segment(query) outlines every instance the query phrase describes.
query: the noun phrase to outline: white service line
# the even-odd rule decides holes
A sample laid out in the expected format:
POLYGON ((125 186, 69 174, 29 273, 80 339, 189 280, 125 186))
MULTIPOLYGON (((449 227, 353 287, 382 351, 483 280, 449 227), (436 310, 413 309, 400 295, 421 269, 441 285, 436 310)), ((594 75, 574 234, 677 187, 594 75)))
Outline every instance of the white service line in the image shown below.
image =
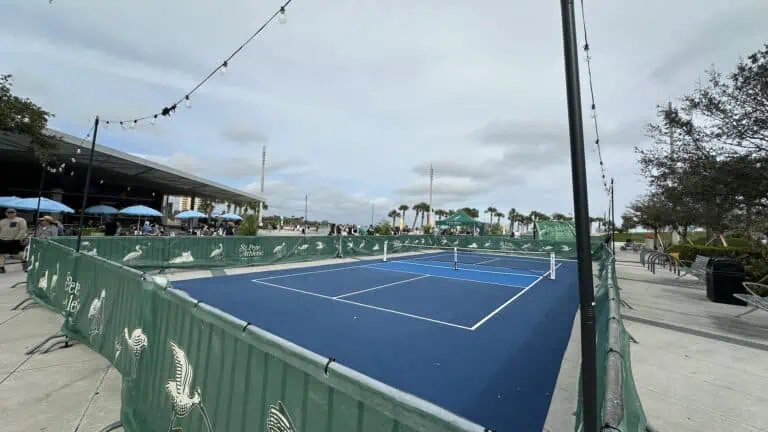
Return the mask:
POLYGON ((395 314, 434 323, 451 327, 458 328, 465 330, 472 331, 472 328, 456 324, 415 315, 390 309, 383 308, 366 304, 329 296, 287 287, 258 280, 252 280, 255 282, 266 285, 286 290, 323 298, 334 301, 341 302, 367 308, 395 314))
MULTIPOLYGON (((483 273, 499 274, 508 275, 522 276, 526 277, 535 278, 539 275, 531 274, 525 274, 509 272, 501 272, 481 270, 462 267, 460 267, 460 270, 465 271, 471 271, 483 273)), ((442 266, 427 264, 405 261, 395 261, 393 262, 403 263, 411 265, 415 265, 431 267, 442 268, 453 268, 448 266, 442 266)), ((464 265, 475 265, 477 264, 464 263, 464 265)))
POLYGON ((480 265, 495 261, 500 259, 502 258, 493 258, 488 260, 487 260, 476 263, 473 264, 477 265, 480 265))
MULTIPOLYGON (((516 285, 499 283, 498 282, 480 281, 472 279, 465 279, 453 277, 436 275, 428 275, 432 277, 447 279, 484 284, 489 284, 502 286, 509 287, 522 288, 526 287, 516 285)), ((373 266, 370 266, 367 268, 376 270, 394 272, 402 273, 411 274, 423 275, 423 273, 414 272, 402 270, 398 270, 373 266)), ((528 275, 531 277, 535 277, 534 275, 528 275)), ((451 268, 449 267, 440 267, 443 268, 451 268)))
POLYGON ((341 295, 334 297, 336 299, 344 298, 345 297, 354 295, 382 288, 404 283, 413 281, 429 277, 431 275, 425 275, 417 277, 408 279, 386 284, 370 288, 352 292, 341 295))
POLYGON ((303 272, 295 273, 291 273, 279 275, 266 277, 252 280, 253 282, 257 282, 262 280, 266 280, 280 278, 312 274, 327 272, 338 271, 358 268, 362 268, 377 264, 379 263, 377 262, 373 264, 368 264, 351 266, 329 269, 320 270, 303 272))
MULTIPOLYGON (((540 277, 528 286, 511 298, 488 315, 476 323, 470 328, 475 331, 478 328, 503 309, 514 301, 521 296, 545 277, 547 274, 540 277)), ((560 266, 562 264, 557 264, 556 268, 560 266)))

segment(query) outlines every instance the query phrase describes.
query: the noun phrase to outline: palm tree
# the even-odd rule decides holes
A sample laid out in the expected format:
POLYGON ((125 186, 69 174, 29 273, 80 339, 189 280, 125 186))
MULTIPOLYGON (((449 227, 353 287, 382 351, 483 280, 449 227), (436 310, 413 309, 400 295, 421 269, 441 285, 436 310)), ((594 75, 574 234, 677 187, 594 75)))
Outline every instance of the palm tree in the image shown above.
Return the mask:
POLYGON ((567 220, 567 216, 561 213, 557 212, 556 212, 551 215, 551 219, 554 221, 563 221, 567 220))
POLYGON ((485 211, 484 213, 489 214, 489 223, 492 223, 492 219, 497 211, 498 211, 496 208, 492 207, 488 207, 485 211))
POLYGON ((444 210, 440 209, 438 209, 434 211, 435 215, 438 219, 438 220, 442 220, 442 218, 446 217, 448 213, 444 210))
POLYGON ((416 217, 413 224, 413 228, 415 228, 416 219, 417 219, 419 214, 421 214, 421 226, 425 225, 424 224, 424 219, 425 215, 429 212, 430 208, 428 204, 424 202, 421 202, 417 204, 412 208, 417 211, 416 217))
POLYGON ((479 216, 479 210, 475 208, 473 208, 465 207, 459 210, 465 213, 469 216, 473 218, 478 218, 479 216))
POLYGON ((508 219, 510 222, 510 231, 514 231, 514 225, 517 221, 519 216, 520 216, 515 208, 511 208, 508 213, 508 219))
POLYGON ((456 213, 457 212, 453 209, 449 209, 446 214, 447 214, 448 217, 454 216, 456 213))
POLYGON ((407 205, 403 204, 398 207, 401 213, 401 220, 404 221, 405 221, 405 215, 407 211, 408 211, 410 207, 407 205))
POLYGON ((503 216, 504 218, 504 213, 497 211, 494 215, 497 219, 497 225, 500 225, 500 220, 503 216))
POLYGON ((396 224, 396 219, 399 215, 400 214, 397 209, 393 209, 388 213, 388 217, 391 217, 392 219, 392 226, 394 227, 396 224))

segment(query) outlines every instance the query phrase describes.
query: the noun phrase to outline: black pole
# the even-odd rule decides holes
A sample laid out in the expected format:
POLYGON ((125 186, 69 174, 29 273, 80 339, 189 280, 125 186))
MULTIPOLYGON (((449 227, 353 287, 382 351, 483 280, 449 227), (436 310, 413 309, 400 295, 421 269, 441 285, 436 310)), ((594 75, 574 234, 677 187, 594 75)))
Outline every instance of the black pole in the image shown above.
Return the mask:
POLYGON ((87 203, 88 193, 91 177, 94 155, 99 122, 99 118, 97 115, 94 121, 94 129, 93 133, 86 178, 85 184, 83 192, 83 197, 80 216, 78 234, 76 245, 76 253, 80 250, 82 234, 84 226, 84 213, 87 203))
POLYGON ((612 248, 614 256, 616 252, 615 249, 615 236, 616 230, 615 207, 615 199, 614 182, 614 178, 611 178, 611 209, 612 231, 611 239, 612 243, 612 248))
POLYGON ((587 187, 579 73, 574 0, 561 0, 561 10, 566 86, 567 94, 574 209, 580 302, 581 344, 582 366, 583 432, 598 432, 597 369, 593 277, 592 268, 587 187))
POLYGON ((36 237, 38 231, 39 219, 40 208, 42 196, 45 177, 45 174, 48 168, 47 163, 44 163, 42 167, 42 172, 40 178, 38 194, 37 208, 36 209, 33 224, 34 222, 34 226, 33 237, 36 237))

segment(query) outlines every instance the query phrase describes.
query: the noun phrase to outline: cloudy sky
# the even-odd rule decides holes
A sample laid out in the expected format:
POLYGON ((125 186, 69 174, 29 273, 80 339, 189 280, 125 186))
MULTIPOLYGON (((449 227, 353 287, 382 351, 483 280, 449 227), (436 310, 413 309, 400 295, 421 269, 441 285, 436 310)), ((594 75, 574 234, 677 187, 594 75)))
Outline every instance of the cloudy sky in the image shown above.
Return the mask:
MULTIPOLYGON (((439 208, 475 207, 571 213, 572 201, 559 1, 359 0, 293 1, 288 10, 288 23, 271 25, 231 63, 225 76, 217 76, 192 97, 192 109, 180 108, 173 118, 125 132, 116 127, 99 130, 99 143, 149 158, 233 186, 258 193, 261 147, 267 145, 268 161, 265 195, 273 208, 283 214, 303 214, 305 192, 309 195, 310 218, 365 223, 373 200, 377 220, 398 205, 427 201, 428 165, 435 167, 434 207, 439 208)), ((93 115, 116 120, 150 114, 183 96, 278 8, 282 1, 124 0, 5 0, 0 13, 0 73, 14 73, 17 94, 27 96, 56 114, 50 126, 77 136, 85 135, 93 115)), ((768 40, 768 4, 763 0, 695 0, 628 2, 585 0, 604 158, 609 174, 616 177, 618 211, 644 190, 632 148, 646 144, 642 126, 654 117, 655 105, 686 93, 709 65, 728 71, 740 57, 755 51, 768 40)), ((593 130, 586 125, 591 214, 600 215, 608 205, 600 183, 593 130)), ((586 81, 582 79, 584 107, 589 108, 586 81)), ((582 76, 587 74, 582 54, 582 76)))

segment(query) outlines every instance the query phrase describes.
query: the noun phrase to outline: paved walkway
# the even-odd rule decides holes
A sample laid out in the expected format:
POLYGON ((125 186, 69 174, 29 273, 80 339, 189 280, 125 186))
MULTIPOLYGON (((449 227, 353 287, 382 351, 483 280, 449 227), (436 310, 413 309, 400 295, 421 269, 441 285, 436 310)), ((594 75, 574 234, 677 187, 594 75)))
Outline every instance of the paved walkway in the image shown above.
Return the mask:
MULTIPOLYGON (((702 287, 691 279, 679 280, 662 270, 653 275, 639 265, 637 254, 620 254, 617 272, 623 297, 633 308, 624 310, 626 326, 639 343, 632 345, 632 365, 636 383, 650 421, 660 431, 730 431, 768 431, 768 313, 756 312, 743 318, 733 318, 743 307, 709 303, 702 287)), ((26 277, 18 265, 11 265, 8 273, 0 276, 0 429, 4 432, 95 432, 119 417, 121 383, 119 376, 106 360, 80 345, 46 354, 24 355, 24 351, 60 329, 62 318, 43 308, 32 306, 23 311, 8 310, 25 297, 24 287, 9 288, 26 277)), ((552 432, 572 431, 580 361, 578 316, 565 357, 545 429, 552 432)), ((171 279, 200 276, 210 272, 170 274, 171 279)))

